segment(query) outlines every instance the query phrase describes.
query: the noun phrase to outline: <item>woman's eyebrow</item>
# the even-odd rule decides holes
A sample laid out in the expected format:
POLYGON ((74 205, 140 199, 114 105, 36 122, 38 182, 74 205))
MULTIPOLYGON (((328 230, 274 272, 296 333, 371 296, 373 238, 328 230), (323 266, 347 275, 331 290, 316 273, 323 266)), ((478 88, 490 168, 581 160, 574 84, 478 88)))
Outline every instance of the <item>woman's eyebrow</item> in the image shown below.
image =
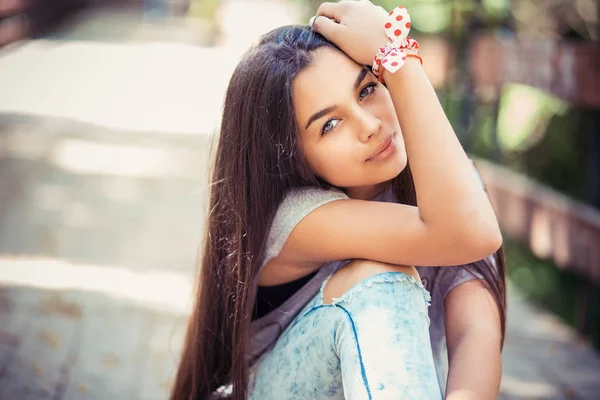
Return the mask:
MULTIPOLYGON (((307 129, 314 121, 319 119, 325 115, 337 109, 337 106, 331 106, 317 112, 312 115, 309 119, 306 125, 305 129, 307 129)), ((370 71, 366 66, 363 66, 360 71, 355 81, 354 86, 354 90, 357 90, 359 86, 366 76, 370 71)))

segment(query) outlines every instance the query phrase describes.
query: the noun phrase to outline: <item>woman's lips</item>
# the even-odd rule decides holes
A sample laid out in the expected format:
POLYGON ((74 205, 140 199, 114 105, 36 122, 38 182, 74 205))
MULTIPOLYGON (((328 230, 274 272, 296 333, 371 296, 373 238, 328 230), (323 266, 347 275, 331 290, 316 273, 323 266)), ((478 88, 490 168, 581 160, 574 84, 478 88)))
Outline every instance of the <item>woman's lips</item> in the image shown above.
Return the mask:
POLYGON ((395 135, 393 133, 381 143, 378 147, 374 153, 374 155, 370 157, 367 161, 378 161, 382 160, 386 158, 393 153, 396 149, 395 139, 395 135))

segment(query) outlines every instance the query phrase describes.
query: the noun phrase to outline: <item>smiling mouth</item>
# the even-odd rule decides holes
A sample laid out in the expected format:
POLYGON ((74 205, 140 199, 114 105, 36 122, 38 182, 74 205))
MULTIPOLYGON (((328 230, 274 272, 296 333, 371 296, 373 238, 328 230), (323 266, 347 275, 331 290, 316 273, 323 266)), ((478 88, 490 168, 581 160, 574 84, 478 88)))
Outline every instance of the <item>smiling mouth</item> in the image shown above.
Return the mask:
POLYGON ((393 150, 392 147, 395 147, 394 142, 394 140, 395 134, 393 133, 384 140, 378 147, 373 155, 365 161, 373 161, 377 160, 383 156, 384 159, 388 154, 390 151, 387 150, 393 150))

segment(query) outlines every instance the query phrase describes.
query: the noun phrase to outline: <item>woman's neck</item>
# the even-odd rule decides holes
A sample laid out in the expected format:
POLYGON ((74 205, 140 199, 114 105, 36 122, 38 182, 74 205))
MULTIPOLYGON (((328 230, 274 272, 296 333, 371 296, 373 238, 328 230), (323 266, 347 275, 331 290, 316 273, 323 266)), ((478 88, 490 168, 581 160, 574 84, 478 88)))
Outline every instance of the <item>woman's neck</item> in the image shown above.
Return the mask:
POLYGON ((358 187, 352 187, 344 188, 345 193, 352 199, 369 200, 375 198, 386 190, 391 184, 392 180, 390 180, 375 185, 358 187))

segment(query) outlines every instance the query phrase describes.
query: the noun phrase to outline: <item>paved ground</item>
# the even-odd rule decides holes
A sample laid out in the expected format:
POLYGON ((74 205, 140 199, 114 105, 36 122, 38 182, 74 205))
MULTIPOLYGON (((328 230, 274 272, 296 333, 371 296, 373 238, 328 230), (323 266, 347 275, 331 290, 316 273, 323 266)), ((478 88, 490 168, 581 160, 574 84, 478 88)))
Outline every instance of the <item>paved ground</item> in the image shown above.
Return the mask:
MULTIPOLYGON (((195 31, 185 25, 151 26, 112 15, 94 14, 51 40, 38 40, 0 51, 0 399, 165 399, 172 377, 190 301, 198 245, 202 234, 207 160, 224 88, 241 44, 212 48, 193 46, 195 31), (110 19, 133 39, 123 41, 108 40, 106 24, 110 19), (227 60, 215 71, 210 61, 217 55, 227 60), (152 32, 153 42, 143 40, 152 32)), ((511 286, 508 333, 504 355, 503 399, 600 399, 600 357, 575 334, 550 315, 527 304, 511 286)))

